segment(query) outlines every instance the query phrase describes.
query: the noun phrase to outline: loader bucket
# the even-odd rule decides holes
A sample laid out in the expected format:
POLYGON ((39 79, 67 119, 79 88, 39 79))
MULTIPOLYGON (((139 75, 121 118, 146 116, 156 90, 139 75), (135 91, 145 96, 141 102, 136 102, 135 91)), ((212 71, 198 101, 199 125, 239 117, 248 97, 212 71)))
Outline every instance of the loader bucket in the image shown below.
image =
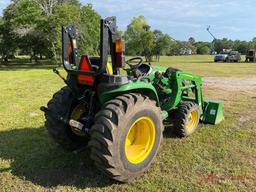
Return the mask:
POLYGON ((205 123, 213 124, 217 124, 224 120, 224 117, 222 109, 222 101, 219 101, 207 100, 203 102, 205 107, 202 120, 205 123))

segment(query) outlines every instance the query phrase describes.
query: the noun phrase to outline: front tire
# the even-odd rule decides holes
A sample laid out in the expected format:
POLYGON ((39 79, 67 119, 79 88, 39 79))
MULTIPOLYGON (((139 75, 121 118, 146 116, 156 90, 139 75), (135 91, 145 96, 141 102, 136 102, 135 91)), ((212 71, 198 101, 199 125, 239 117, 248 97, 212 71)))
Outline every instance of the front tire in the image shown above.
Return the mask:
POLYGON ((194 133, 198 126, 200 118, 200 112, 199 107, 196 103, 190 102, 182 102, 179 106, 174 112, 174 121, 173 126, 174 124, 174 130, 177 136, 178 135, 180 137, 186 137, 194 133))
POLYGON ((139 94, 135 94, 125 94, 107 102, 105 106, 95 117, 95 123, 91 130, 91 139, 89 143, 91 150, 91 158, 95 161, 95 166, 112 179, 123 182, 127 182, 130 180, 140 176, 148 169, 155 158, 161 142, 163 129, 162 116, 160 108, 156 106, 155 102, 139 94))

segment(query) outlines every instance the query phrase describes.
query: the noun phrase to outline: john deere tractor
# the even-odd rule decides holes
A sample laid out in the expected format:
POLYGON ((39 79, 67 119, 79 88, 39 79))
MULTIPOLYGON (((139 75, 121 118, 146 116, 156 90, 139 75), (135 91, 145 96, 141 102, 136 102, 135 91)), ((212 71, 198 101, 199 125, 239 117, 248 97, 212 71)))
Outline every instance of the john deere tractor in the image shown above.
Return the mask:
POLYGON ((216 124, 223 120, 222 105, 221 101, 204 100, 201 87, 202 83, 201 77, 172 68, 159 67, 144 63, 142 58, 137 57, 124 61, 122 40, 117 38, 116 17, 101 19, 100 52, 100 57, 90 57, 86 55, 79 56, 77 42, 77 34, 76 29, 73 25, 63 27, 63 65, 68 74, 66 79, 55 68, 54 70, 64 81, 67 85, 53 95, 47 106, 40 109, 45 112, 45 126, 49 133, 56 142, 67 150, 77 150, 85 147, 90 149, 90 156, 97 168, 111 178, 122 182, 126 182, 142 175, 148 169, 155 158, 160 146, 164 129, 164 122, 171 122, 173 131, 180 137, 186 137, 190 135, 197 129, 199 122, 205 123, 216 124))

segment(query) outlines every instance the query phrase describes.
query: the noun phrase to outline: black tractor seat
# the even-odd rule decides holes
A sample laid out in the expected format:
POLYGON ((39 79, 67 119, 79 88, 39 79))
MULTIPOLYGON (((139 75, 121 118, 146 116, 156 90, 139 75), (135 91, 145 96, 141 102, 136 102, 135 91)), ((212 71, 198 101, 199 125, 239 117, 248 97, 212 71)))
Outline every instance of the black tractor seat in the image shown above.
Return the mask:
POLYGON ((150 65, 144 63, 143 62, 140 66, 133 71, 134 76, 138 78, 138 77, 142 76, 146 76, 151 73, 153 69, 152 68, 150 65))
POLYGON ((100 64, 100 57, 88 57, 89 60, 91 64, 91 66, 94 71, 98 71, 100 64))
POLYGON ((111 89, 116 88, 122 85, 130 83, 135 79, 133 77, 127 76, 113 75, 103 74, 99 76, 97 81, 99 90, 100 89, 111 89))

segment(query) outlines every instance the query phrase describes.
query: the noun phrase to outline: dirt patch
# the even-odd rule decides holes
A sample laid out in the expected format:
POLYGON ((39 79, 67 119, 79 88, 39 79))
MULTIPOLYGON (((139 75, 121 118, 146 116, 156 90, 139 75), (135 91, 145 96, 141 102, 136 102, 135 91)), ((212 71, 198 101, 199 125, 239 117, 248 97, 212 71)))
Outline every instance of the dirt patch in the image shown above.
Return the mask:
POLYGON ((224 77, 204 77, 203 80, 203 85, 207 87, 213 87, 221 89, 228 91, 241 92, 239 91, 252 92, 256 93, 256 77, 244 78, 224 77))
POLYGON ((251 124, 255 123, 255 115, 254 117, 255 112, 253 111, 248 111, 248 113, 246 114, 242 114, 238 115, 238 116, 234 125, 234 127, 239 128, 244 128, 242 127, 249 125, 247 124, 251 124))

